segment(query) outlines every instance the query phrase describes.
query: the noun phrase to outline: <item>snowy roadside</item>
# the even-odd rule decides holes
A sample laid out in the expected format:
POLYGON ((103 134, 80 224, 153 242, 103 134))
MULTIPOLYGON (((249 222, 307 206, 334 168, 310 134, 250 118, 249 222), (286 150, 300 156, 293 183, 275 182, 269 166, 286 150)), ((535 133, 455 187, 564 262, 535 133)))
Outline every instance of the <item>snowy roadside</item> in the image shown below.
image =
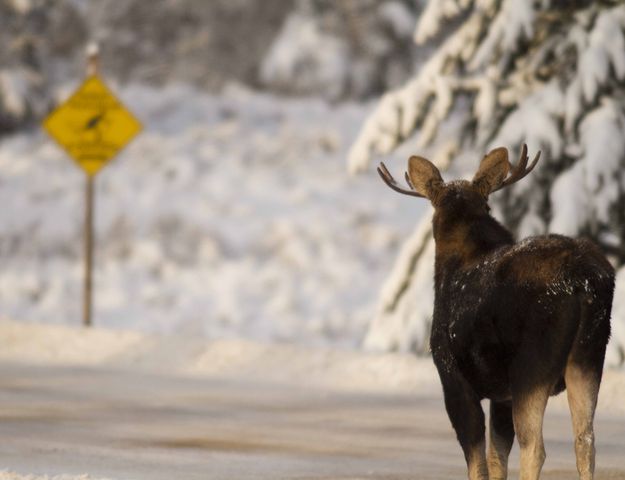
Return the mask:
MULTIPOLYGON (((440 389, 437 375, 431 359, 402 353, 377 353, 262 342, 239 339, 222 339, 210 341, 200 337, 154 335, 140 332, 94 328, 88 330, 61 325, 29 324, 2 319, 0 323, 0 361, 5 363, 100 367, 124 370, 138 370, 196 377, 254 379, 279 384, 301 385, 310 388, 355 392, 402 393, 436 394, 440 389)), ((599 399, 599 409, 605 413, 625 414, 625 371, 606 369, 599 399)), ((560 395, 550 400, 550 409, 567 409, 566 395, 560 395)))
POLYGON ((300 384, 315 388, 350 391, 405 392, 438 390, 438 380, 431 359, 400 353, 367 353, 355 351, 262 342, 240 339, 221 339, 212 341, 199 337, 148 334, 140 332, 97 328, 85 329, 59 325, 24 323, 0 319, 0 362, 50 365, 104 367, 119 369, 136 369, 178 375, 260 379, 268 382, 300 384))

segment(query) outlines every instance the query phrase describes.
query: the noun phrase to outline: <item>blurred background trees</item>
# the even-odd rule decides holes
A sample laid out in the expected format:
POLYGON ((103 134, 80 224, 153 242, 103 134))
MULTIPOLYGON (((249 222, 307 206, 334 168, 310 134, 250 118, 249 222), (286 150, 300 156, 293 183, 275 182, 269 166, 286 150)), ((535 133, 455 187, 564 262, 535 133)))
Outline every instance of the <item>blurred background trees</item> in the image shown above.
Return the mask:
POLYGON ((81 70, 85 42, 92 39, 100 42, 103 72, 121 82, 138 82, 159 86, 177 82, 190 84, 212 93, 219 92, 225 85, 234 82, 282 94, 319 96, 332 100, 363 99, 399 85, 412 73, 414 52, 411 37, 418 6, 411 0, 273 0, 216 0, 208 2, 197 0, 114 1, 62 0, 0 0, 0 132, 11 130, 34 118, 40 118, 53 102, 53 92, 74 73, 81 70))

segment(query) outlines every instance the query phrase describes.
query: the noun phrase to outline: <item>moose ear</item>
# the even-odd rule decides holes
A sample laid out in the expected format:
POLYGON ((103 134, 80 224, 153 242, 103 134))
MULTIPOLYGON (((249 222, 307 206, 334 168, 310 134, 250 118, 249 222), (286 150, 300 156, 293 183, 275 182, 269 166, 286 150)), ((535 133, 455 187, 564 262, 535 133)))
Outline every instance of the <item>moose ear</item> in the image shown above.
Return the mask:
POLYGON ((510 164, 508 160, 508 152, 506 148, 502 147, 493 150, 486 155, 482 160, 479 168, 473 179, 473 183, 484 197, 488 197, 489 194, 500 186, 509 173, 510 168, 510 164))
POLYGON ((408 176, 411 184, 414 190, 432 201, 444 183, 438 169, 428 160, 422 157, 416 156, 411 156, 408 163, 408 176))

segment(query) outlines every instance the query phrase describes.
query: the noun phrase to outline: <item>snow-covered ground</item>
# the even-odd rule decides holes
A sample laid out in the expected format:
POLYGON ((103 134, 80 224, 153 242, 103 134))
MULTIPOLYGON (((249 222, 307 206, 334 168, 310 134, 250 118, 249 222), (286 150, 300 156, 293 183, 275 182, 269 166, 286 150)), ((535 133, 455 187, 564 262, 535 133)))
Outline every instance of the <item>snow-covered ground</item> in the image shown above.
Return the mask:
MULTIPOLYGON (((416 223, 425 205, 391 193, 376 176, 349 177, 345 171, 345 154, 367 110, 356 104, 329 105, 319 100, 285 100, 232 87, 217 98, 178 84, 157 90, 133 85, 115 89, 125 104, 141 119, 146 129, 116 160, 98 175, 96 205, 95 325, 168 333, 176 332, 213 338, 236 337, 355 347, 363 338, 381 286, 400 245, 416 223)), ((80 322, 82 283, 83 174, 43 132, 38 130, 1 139, 0 149, 0 315, 19 320, 76 324, 80 322)))

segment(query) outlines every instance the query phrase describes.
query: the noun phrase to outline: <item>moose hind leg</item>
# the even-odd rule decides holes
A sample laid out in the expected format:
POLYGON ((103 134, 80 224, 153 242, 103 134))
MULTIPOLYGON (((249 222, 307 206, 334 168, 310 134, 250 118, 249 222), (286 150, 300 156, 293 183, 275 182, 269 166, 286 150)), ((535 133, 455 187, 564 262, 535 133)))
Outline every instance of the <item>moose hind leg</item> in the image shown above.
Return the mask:
POLYGON ((445 406, 454 429, 464 454, 468 469, 468 476, 470 480, 488 480, 488 474, 486 458, 485 429, 485 420, 484 413, 480 404, 480 399, 466 382, 463 380, 456 383, 444 385, 445 406))
POLYGON ((514 427, 520 448, 520 480, 538 480, 546 456, 543 439, 543 418, 551 387, 550 385, 546 387, 537 386, 531 390, 513 395, 512 406, 514 427))
POLYGON ((490 401, 489 437, 489 444, 487 460, 489 475, 489 480, 503 480, 507 479, 508 458, 514 439, 514 429, 512 417, 512 408, 510 402, 500 402, 490 401))
POLYGON ((581 480, 592 480, 594 475, 595 459, 594 432, 593 423, 601 375, 593 369, 586 369, 569 361, 565 373, 565 379, 569 406, 571 414, 574 434, 575 449, 578 473, 581 480))

